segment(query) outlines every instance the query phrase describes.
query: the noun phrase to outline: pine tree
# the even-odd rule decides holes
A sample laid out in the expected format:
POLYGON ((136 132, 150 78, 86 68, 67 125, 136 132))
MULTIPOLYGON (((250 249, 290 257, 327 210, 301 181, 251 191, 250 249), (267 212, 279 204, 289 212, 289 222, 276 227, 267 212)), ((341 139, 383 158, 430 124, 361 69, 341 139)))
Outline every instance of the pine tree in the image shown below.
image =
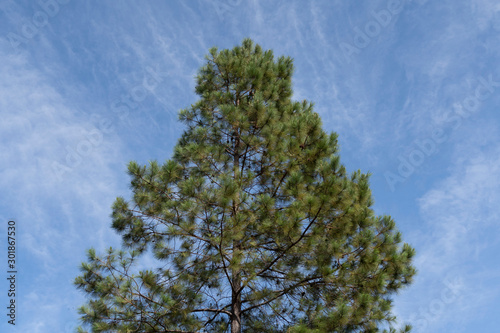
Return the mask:
POLYGON ((88 303, 80 308, 81 321, 94 332, 379 332, 393 324, 395 318, 391 313, 391 296, 410 282, 415 272, 411 262, 415 250, 403 243, 391 217, 374 215, 368 175, 357 171, 349 175, 340 163, 336 134, 326 134, 311 103, 291 101, 293 63, 290 57, 274 58, 272 50, 264 51, 247 38, 241 45, 229 50, 211 49, 197 77, 196 92, 201 98, 189 108, 179 111, 179 118, 186 126, 171 159, 162 164, 151 162, 145 167, 131 161, 128 167, 133 195, 129 202, 120 196, 113 205, 112 226, 123 238, 124 250, 110 250, 100 257, 91 249, 75 284, 90 297, 88 303), (153 270, 138 270, 134 264, 153 253, 158 266, 153 270))

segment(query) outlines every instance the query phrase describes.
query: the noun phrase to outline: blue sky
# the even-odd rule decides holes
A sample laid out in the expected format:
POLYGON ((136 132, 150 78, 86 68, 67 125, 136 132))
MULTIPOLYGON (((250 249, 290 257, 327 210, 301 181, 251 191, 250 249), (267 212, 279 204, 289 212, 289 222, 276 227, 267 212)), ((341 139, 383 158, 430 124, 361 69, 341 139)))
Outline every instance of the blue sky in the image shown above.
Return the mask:
POLYGON ((247 37, 278 54, 294 57, 294 100, 312 100, 327 132, 338 132, 343 162, 349 170, 370 171, 376 213, 392 215, 406 240, 418 250, 415 263, 419 272, 412 285, 395 296, 395 313, 402 322, 412 322, 415 332, 498 332, 500 307, 500 262, 498 258, 500 222, 500 119, 498 107, 500 103, 500 4, 495 0, 269 1, 247 0, 147 1, 87 1, 63 0, 22 1, 4 0, 0 2, 0 213, 1 261, 5 276, 7 220, 17 221, 18 282, 16 327, 6 324, 7 280, 0 279, 2 310, 0 332, 71 333, 78 324, 77 309, 86 299, 72 284, 89 246, 101 251, 121 243, 110 227, 110 207, 117 196, 129 196, 127 161, 168 160, 183 127, 177 121, 177 111, 196 102, 194 77, 210 47, 232 48, 247 37))

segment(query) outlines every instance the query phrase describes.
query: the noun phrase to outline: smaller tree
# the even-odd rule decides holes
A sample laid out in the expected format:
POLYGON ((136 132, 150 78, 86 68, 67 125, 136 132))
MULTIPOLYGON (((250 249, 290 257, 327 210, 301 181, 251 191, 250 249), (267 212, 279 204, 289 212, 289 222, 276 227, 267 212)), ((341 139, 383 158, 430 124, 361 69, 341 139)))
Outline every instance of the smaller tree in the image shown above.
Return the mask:
POLYGON ((82 320, 95 332, 362 332, 379 332, 381 325, 393 322, 395 318, 391 314, 391 296, 410 281, 415 272, 410 262, 415 252, 408 244, 401 244, 401 236, 390 216, 376 216, 371 208, 372 202, 367 175, 357 171, 348 176, 338 157, 337 136, 323 132, 320 119, 310 103, 291 101, 292 59, 285 57, 274 59, 272 51, 264 51, 250 40, 244 40, 243 45, 230 50, 211 49, 206 64, 198 74, 196 91, 201 99, 190 108, 180 112, 180 120, 188 127, 176 146, 173 158, 162 165, 152 161, 147 167, 133 162, 129 164, 133 197, 130 203, 119 197, 113 207, 113 227, 122 237, 128 252, 111 250, 104 256, 97 256, 94 250, 88 251, 88 262, 82 264, 83 274, 74 282, 92 298, 80 311, 82 320), (160 267, 133 272, 133 264, 150 249, 160 267))

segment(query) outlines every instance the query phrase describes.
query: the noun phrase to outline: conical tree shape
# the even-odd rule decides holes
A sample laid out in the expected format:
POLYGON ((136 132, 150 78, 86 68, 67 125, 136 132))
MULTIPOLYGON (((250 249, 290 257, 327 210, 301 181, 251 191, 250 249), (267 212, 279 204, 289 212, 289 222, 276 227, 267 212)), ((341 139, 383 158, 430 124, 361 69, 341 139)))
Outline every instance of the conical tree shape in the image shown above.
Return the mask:
POLYGON ((371 208, 372 200, 368 182, 369 175, 358 172, 348 175, 339 160, 336 134, 325 134, 311 103, 291 101, 292 59, 286 57, 274 58, 272 51, 264 51, 247 38, 242 45, 230 50, 212 49, 198 75, 196 90, 201 99, 189 108, 180 111, 180 119, 187 127, 175 148, 173 158, 160 165, 155 161, 143 167, 133 162, 129 164, 133 197, 131 203, 119 197, 113 207, 113 228, 121 235, 129 253, 112 250, 101 258, 90 249, 88 261, 82 265, 83 273, 74 282, 92 298, 80 311, 84 323, 94 332, 377 332, 395 320, 391 313, 391 295, 410 282, 415 270, 410 263, 415 250, 401 242, 401 236, 390 216, 376 216, 371 208), (150 248, 159 265, 156 270, 133 271, 133 264, 150 248))

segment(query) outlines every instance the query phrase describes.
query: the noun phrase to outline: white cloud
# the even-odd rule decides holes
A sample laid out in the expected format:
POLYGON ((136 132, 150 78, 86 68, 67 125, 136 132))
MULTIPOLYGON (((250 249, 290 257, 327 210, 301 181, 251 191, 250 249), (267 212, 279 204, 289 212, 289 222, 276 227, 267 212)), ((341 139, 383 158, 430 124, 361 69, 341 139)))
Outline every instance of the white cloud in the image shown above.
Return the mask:
POLYGON ((420 327, 416 332, 438 332, 444 327, 452 331, 451 325, 457 325, 456 318, 460 317, 462 321, 472 320, 473 316, 492 303, 500 293, 500 288, 493 281, 492 276, 500 276, 500 270, 496 265, 486 266, 479 264, 483 256, 499 250, 499 244, 496 236, 500 228, 499 218, 500 210, 497 204, 500 200, 500 147, 496 144, 498 135, 486 126, 474 129, 465 134, 475 133, 476 140, 458 145, 455 151, 454 166, 450 169, 451 174, 420 198, 419 203, 423 224, 419 230, 409 235, 407 240, 418 250, 415 264, 419 272, 411 289, 403 293, 403 297, 398 302, 398 312, 403 313, 402 317, 420 327), (444 302, 442 294, 447 292, 446 281, 458 278, 460 282, 454 302, 444 302), (479 132, 491 133, 486 139, 480 138, 479 132), (482 146, 478 141, 483 141, 482 146))
MULTIPOLYGON (((19 271, 31 281, 30 285, 19 282, 20 295, 18 299, 22 307, 22 316, 31 319, 23 331, 36 332, 58 331, 61 315, 61 305, 82 302, 75 298, 66 299, 69 290, 75 291, 70 280, 76 276, 79 263, 84 260, 84 249, 91 246, 117 244, 117 238, 109 228, 110 205, 121 189, 116 184, 117 179, 116 164, 124 163, 121 144, 116 135, 106 135, 98 145, 87 145, 89 151, 82 154, 80 162, 67 168, 60 179, 53 169, 53 162, 66 165, 67 147, 78 150, 79 144, 87 140, 85 132, 96 128, 91 120, 74 109, 71 102, 60 93, 61 89, 47 72, 31 64, 27 52, 16 55, 0 52, 0 110, 3 118, 0 124, 0 141, 2 145, 0 164, 0 185, 3 189, 2 216, 15 218, 18 225, 17 237, 19 256, 27 259, 19 261, 19 271), (105 234, 101 239, 93 238, 100 233, 105 234), (34 297, 29 291, 38 293, 38 297, 34 297)), ((53 67, 51 63, 47 63, 45 68, 53 67)))

